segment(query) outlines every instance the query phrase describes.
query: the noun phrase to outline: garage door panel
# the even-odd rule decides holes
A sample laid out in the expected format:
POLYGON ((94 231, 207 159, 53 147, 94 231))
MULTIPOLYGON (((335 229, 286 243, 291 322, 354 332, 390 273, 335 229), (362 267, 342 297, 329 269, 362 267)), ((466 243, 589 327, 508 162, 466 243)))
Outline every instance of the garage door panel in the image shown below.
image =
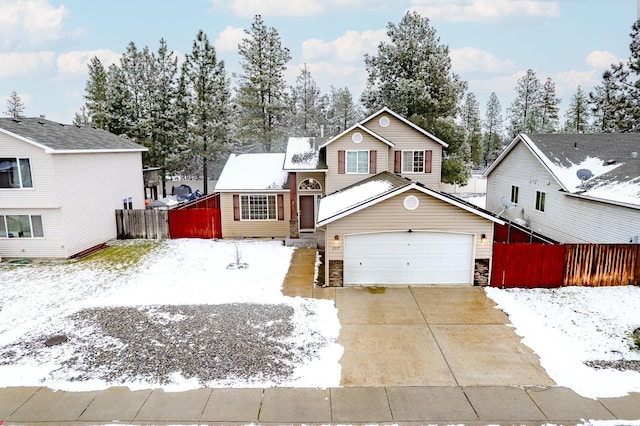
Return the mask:
POLYGON ((473 257, 473 235, 430 232, 391 232, 387 233, 352 235, 345 236, 344 277, 345 284, 367 285, 384 284, 471 284, 473 257))

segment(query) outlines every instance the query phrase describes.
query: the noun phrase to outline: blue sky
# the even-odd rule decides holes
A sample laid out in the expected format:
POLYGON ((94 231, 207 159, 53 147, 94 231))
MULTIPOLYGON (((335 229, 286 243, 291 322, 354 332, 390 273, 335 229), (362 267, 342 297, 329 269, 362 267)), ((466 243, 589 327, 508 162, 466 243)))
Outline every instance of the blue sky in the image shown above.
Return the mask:
POLYGON ((407 10, 415 10, 429 18, 442 43, 449 46, 455 72, 469 82, 469 89, 476 94, 483 110, 490 93, 495 91, 505 111, 513 99, 516 81, 531 67, 542 81, 551 76, 564 109, 579 84, 587 92, 600 82, 601 73, 610 63, 628 59, 631 27, 636 18, 640 0, 234 0, 111 0, 107 1, 69 0, 0 0, 0 116, 5 114, 8 95, 15 89, 25 105, 25 116, 43 115, 52 120, 69 124, 82 105, 87 74, 86 62, 96 55, 107 65, 118 61, 130 41, 155 51, 161 37, 181 57, 190 51, 196 34, 201 28, 214 44, 230 75, 240 70, 236 46, 256 14, 261 14, 266 25, 277 29, 285 46, 291 50, 292 56, 287 76, 288 82, 293 84, 302 64, 306 63, 323 91, 328 92, 331 86, 349 88, 358 99, 366 83, 363 53, 375 53, 378 43, 386 39, 386 27, 389 22, 398 23, 407 10))

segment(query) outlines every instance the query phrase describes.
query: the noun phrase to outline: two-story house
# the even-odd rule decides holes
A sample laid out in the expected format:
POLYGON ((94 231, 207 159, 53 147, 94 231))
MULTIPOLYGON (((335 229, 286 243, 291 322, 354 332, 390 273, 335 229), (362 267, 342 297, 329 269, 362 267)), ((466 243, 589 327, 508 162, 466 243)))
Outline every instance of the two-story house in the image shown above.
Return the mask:
POLYGON ((504 218, 524 225, 535 231, 561 243, 640 243, 640 133, 608 134, 519 134, 486 171, 487 183, 486 208, 504 218))
POLYGON ((319 229, 324 231, 326 285, 458 284, 467 285, 484 281, 490 262, 494 223, 505 223, 493 215, 439 191, 443 150, 447 144, 389 109, 384 108, 332 138, 290 138, 285 154, 248 154, 230 157, 215 188, 221 193, 223 238, 249 237, 294 238, 306 232, 319 229))
POLYGON ((61 124, 41 118, 0 118, 0 256, 10 258, 69 258, 116 238, 115 209, 144 208, 144 191, 141 155, 145 148, 131 141, 102 130, 89 127, 61 124))

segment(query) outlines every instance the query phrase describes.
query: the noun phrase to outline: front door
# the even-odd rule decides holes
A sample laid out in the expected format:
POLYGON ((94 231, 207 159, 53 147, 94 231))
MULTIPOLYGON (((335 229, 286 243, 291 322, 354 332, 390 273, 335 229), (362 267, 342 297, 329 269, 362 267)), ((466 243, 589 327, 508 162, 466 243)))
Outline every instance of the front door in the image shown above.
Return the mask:
POLYGON ((299 195, 300 215, 300 230, 315 230, 315 195, 299 195))

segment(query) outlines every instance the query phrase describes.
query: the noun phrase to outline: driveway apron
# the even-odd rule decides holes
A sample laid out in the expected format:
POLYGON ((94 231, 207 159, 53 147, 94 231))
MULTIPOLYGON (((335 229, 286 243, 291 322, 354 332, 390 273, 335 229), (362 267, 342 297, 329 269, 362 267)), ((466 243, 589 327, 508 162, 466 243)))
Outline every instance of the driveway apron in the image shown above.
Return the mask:
POLYGON ((520 385, 549 386, 555 384, 540 365, 538 357, 522 343, 505 314, 497 309, 481 287, 452 287, 430 286, 426 287, 349 287, 336 289, 335 297, 341 328, 339 343, 345 348, 341 361, 342 372, 341 386, 507 386, 520 385))

